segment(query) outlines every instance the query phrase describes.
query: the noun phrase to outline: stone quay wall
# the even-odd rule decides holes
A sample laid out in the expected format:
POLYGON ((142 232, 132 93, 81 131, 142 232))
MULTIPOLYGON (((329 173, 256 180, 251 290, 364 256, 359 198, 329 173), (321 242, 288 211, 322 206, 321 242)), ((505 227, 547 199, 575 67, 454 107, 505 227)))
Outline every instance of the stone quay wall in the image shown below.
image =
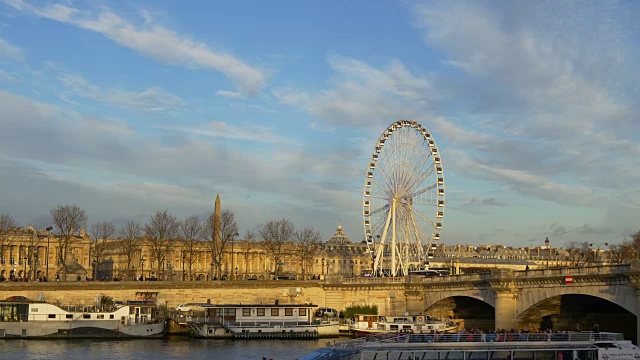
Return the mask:
POLYGON ((0 300, 13 296, 23 296, 31 300, 43 299, 48 302, 63 305, 93 305, 97 296, 103 294, 111 297, 115 300, 136 300, 145 293, 156 293, 158 303, 173 307, 183 303, 194 302, 208 302, 220 304, 266 304, 278 302, 282 304, 293 303, 301 304, 310 303, 323 307, 329 307, 341 310, 351 305, 377 305, 380 314, 400 314, 406 311, 407 302, 404 295, 403 286, 359 286, 331 285, 317 281, 243 281, 213 281, 173 282, 169 281, 139 282, 27 282, 0 282, 0 300))

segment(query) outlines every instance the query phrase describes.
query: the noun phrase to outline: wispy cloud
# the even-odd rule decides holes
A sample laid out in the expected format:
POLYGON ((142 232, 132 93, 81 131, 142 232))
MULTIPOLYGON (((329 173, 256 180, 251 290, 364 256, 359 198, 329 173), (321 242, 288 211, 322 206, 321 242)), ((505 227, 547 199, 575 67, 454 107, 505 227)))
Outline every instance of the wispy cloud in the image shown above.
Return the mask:
POLYGON ((22 80, 20 76, 16 74, 7 72, 1 69, 0 70, 0 80, 4 80, 12 82, 22 82, 22 80))
POLYGON ((276 134, 271 129, 249 125, 242 127, 235 126, 225 122, 219 121, 212 121, 201 127, 159 127, 163 129, 182 132, 200 136, 223 138, 229 139, 262 142, 269 143, 290 144, 295 142, 293 140, 276 134))
POLYGON ((6 58, 19 61, 25 59, 25 54, 23 49, 17 46, 10 43, 4 39, 0 37, 0 58, 6 58))
POLYGON ((216 90, 216 95, 223 97, 235 99, 243 99, 244 97, 245 96, 241 93, 236 91, 222 90, 218 90, 217 92, 216 90))
POLYGON ((282 103, 309 112, 334 125, 369 126, 373 123, 384 125, 400 117, 405 118, 413 118, 422 113, 428 107, 427 94, 432 90, 427 79, 418 75, 411 73, 400 60, 391 60, 385 69, 379 69, 364 62, 351 58, 336 56, 329 56, 328 63, 335 72, 333 87, 312 93, 288 87, 277 88, 272 90, 272 94, 282 103))
MULTIPOLYGON (((185 102, 177 95, 170 93, 159 87, 151 87, 138 92, 114 88, 106 90, 89 82, 84 78, 78 75, 65 74, 60 76, 59 80, 65 88, 67 93, 74 96, 91 99, 95 101, 108 103, 131 108, 140 111, 156 113, 173 111, 185 105, 185 102)), ((73 104, 78 104, 70 99, 65 94, 63 100, 73 104)))
POLYGON ((203 43, 189 38, 161 25, 155 23, 151 15, 147 12, 143 13, 145 22, 131 22, 108 9, 102 9, 95 14, 91 12, 62 4, 56 4, 39 7, 22 0, 7 0, 7 3, 17 10, 37 16, 69 24, 87 30, 102 34, 121 45, 165 63, 191 67, 198 67, 216 70, 226 75, 244 95, 255 95, 262 89, 266 82, 266 76, 263 71, 244 62, 231 54, 213 50, 203 43))

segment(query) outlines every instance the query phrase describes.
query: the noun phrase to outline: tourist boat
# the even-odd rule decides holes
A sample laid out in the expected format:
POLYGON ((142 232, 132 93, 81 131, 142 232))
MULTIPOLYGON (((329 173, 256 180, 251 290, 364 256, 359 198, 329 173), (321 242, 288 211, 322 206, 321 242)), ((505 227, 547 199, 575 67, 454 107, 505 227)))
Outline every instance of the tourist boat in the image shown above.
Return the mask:
POLYGON ((372 334, 394 333, 398 332, 417 333, 439 332, 444 333, 458 331, 458 324, 452 321, 448 321, 422 314, 416 315, 390 316, 374 315, 356 314, 353 321, 350 325, 350 331, 357 336, 362 336, 372 334))
POLYGON ((165 321, 160 317, 155 303, 151 301, 132 301, 126 302, 118 308, 112 307, 101 309, 91 306, 63 307, 48 303, 44 301, 32 301, 24 298, 18 299, 0 300, 0 338, 91 338, 160 337, 164 335, 165 321))
POLYGON ((261 338, 278 338, 285 339, 331 337, 339 335, 339 325, 337 321, 317 319, 314 316, 314 310, 319 306, 312 304, 280 304, 276 301, 272 304, 188 304, 192 309, 192 316, 186 316, 184 321, 188 327, 191 336, 206 338, 219 338, 230 337, 242 339, 261 338))
POLYGON ((628 340, 624 340, 622 333, 562 332, 560 333, 489 333, 469 334, 465 333, 449 334, 431 334, 373 335, 324 347, 297 359, 302 360, 410 359, 433 360, 452 359, 504 360, 519 359, 554 360, 605 360, 609 359, 622 360, 636 360, 640 358, 640 349, 628 340))

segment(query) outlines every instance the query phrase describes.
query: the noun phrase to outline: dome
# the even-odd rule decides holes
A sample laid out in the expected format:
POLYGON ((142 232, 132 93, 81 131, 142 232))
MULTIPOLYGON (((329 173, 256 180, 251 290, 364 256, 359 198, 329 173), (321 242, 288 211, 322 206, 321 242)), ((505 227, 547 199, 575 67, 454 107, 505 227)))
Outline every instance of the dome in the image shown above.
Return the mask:
POLYGON ((328 244, 351 244, 352 242, 348 236, 343 232, 343 229, 341 225, 338 225, 336 232, 325 242, 328 244))

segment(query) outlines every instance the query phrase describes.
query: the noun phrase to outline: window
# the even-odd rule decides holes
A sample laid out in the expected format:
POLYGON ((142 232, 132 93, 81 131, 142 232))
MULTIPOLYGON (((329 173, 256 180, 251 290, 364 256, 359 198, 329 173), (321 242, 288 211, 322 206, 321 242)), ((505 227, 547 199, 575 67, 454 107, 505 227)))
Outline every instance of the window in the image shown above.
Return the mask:
POLYGON ((109 318, 112 319, 114 319, 114 314, 110 314, 109 318))
POLYGON ((72 319, 73 317, 73 315, 72 314, 68 314, 67 316, 66 314, 66 319, 72 319))
POLYGON ((285 308, 285 316, 293 316, 293 309, 291 308, 285 308))
POLYGON ((104 314, 98 314, 97 317, 97 319, 104 319, 104 314))
POLYGON ((307 309, 305 308, 299 308, 298 311, 299 316, 306 316, 307 314, 307 309))
POLYGON ((279 316, 279 308, 271 308, 271 316, 279 316))
POLYGON ((48 314, 48 318, 51 319, 55 319, 56 317, 56 315, 54 314, 48 314))
POLYGON ((242 315, 246 317, 251 315, 251 309, 249 308, 243 308, 242 311, 242 315))
POLYGON ((257 311, 257 316, 265 316, 265 309, 263 308, 258 308, 257 311))
POLYGON ((89 319, 91 318, 91 314, 83 314, 83 319, 89 319))

